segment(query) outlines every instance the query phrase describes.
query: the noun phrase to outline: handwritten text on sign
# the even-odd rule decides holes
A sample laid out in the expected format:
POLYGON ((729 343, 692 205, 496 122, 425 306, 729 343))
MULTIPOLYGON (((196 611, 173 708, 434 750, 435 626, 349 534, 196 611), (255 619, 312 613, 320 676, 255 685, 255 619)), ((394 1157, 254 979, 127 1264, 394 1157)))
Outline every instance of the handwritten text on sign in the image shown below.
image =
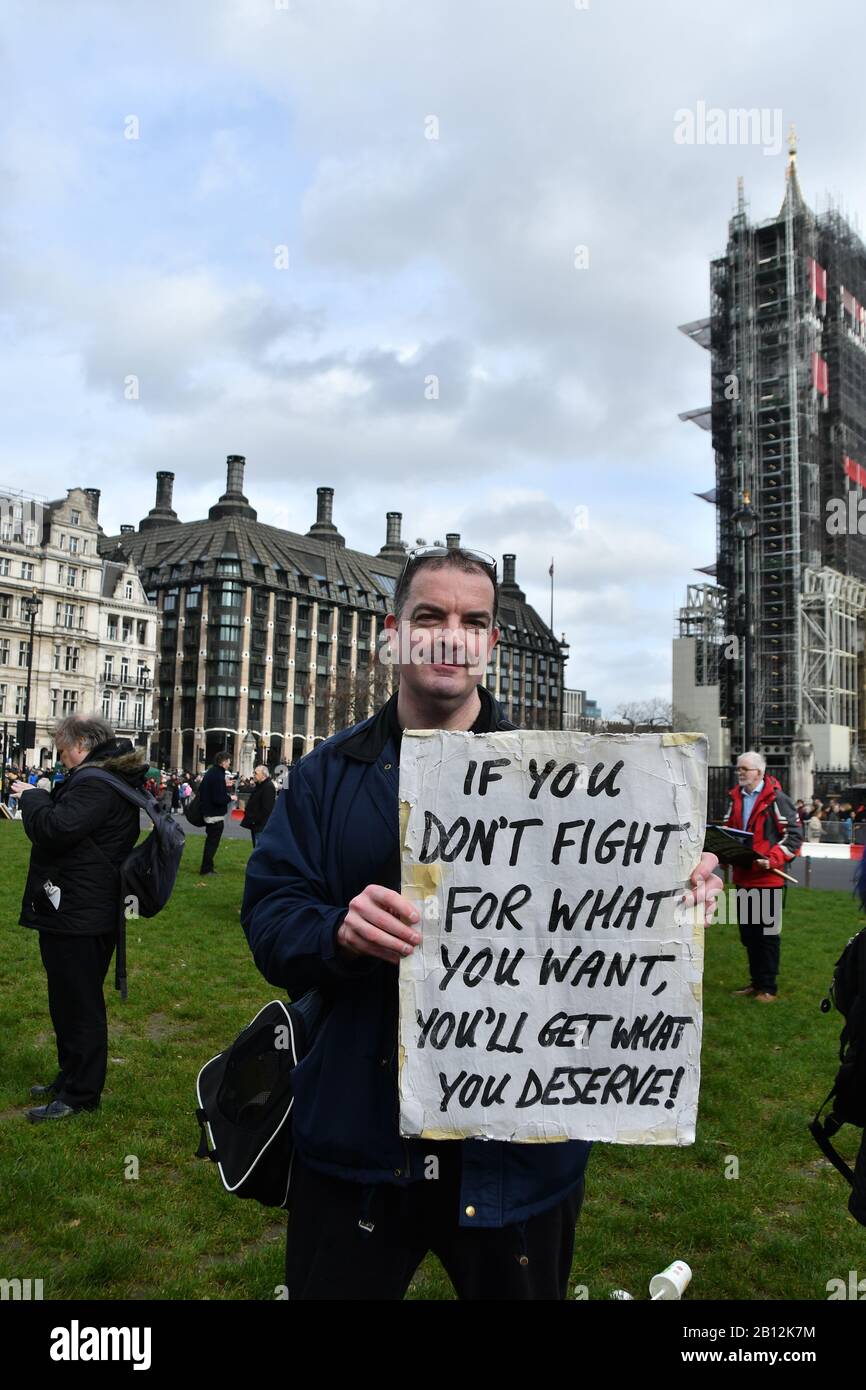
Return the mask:
POLYGON ((402 892, 421 909, 422 945, 400 964, 401 1131, 407 1135, 531 1141, 579 1138, 619 1143, 693 1143, 699 1083, 703 930, 678 904, 701 853, 705 821, 707 742, 698 734, 588 735, 553 732, 474 734, 438 730, 404 734, 400 766, 402 892))

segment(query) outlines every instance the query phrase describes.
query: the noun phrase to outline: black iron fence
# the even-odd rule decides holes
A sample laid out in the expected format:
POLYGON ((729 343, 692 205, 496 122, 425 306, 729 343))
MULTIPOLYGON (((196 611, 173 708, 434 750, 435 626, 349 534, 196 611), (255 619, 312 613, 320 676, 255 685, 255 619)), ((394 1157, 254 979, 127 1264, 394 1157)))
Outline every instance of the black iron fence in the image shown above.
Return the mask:
POLYGON ((852 784, 857 780, 849 773, 834 771, 816 771, 814 778, 814 796, 826 804, 833 798, 841 798, 846 791, 852 788, 852 784))
POLYGON ((736 783, 736 772, 731 766, 709 766, 708 771, 708 790, 707 817, 708 823, 719 823, 727 814, 729 803, 728 793, 736 783))

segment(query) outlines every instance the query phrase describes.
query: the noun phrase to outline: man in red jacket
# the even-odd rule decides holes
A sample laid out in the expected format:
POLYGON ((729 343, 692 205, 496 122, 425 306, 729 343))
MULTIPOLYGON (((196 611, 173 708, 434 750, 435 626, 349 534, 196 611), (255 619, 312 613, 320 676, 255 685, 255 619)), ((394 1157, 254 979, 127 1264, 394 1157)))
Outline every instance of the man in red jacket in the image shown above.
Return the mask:
POLYGON ((754 750, 740 755, 737 764, 738 785, 730 792, 731 806, 724 825, 752 832, 751 848, 759 855, 750 867, 733 866, 740 938, 747 951, 750 971, 750 984, 734 992, 764 1003, 773 1002, 777 997, 777 977, 779 968, 781 920, 785 881, 778 873, 799 854, 803 841, 803 834, 795 807, 775 778, 766 773, 766 760, 754 750))

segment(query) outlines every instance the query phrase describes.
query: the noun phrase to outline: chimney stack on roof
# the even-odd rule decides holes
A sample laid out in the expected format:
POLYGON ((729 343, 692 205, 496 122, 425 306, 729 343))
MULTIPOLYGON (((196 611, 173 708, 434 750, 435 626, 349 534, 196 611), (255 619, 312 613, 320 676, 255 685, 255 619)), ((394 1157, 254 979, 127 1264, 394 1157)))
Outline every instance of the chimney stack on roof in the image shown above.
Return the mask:
POLYGON ((333 525, 333 504, 334 488, 322 486, 317 489, 317 524, 326 525, 333 525))
POLYGON ((247 519, 253 521, 257 520, 257 512, 250 505, 243 491, 244 481, 245 457, 240 455, 228 455, 226 462, 226 488, 216 504, 211 506, 208 513, 209 519, 217 519, 229 516, 247 519))
POLYGON ((460 547, 460 533, 446 533, 446 546, 448 550, 456 549, 460 547))
POLYGON ((405 558, 407 547, 405 542, 401 538, 402 513, 398 511, 389 511, 386 515, 386 544, 380 548, 379 557, 390 559, 401 560, 405 558))
POLYGON ((316 521, 307 533, 309 537, 326 541, 337 546, 345 546, 345 539, 338 531, 333 522, 333 506, 334 488, 320 485, 317 489, 317 512, 316 521))
POLYGON ((82 490, 88 499, 94 520, 98 520, 100 496, 101 496, 101 490, 93 487, 87 487, 82 490))
POLYGON ((516 580, 516 554, 512 553, 503 554, 503 574, 500 589, 502 595, 526 602, 526 595, 519 587, 516 580))
POLYGON ((174 473, 170 471, 158 471, 156 475, 157 483, 156 506, 165 510, 172 510, 174 473))
POLYGON ((120 534, 124 535, 127 534, 134 534, 136 528, 131 524, 121 524, 120 529, 120 534))
POLYGON ((243 498, 243 487, 245 464, 245 456, 229 455, 227 459, 227 481, 226 492, 239 498, 243 498))
POLYGON ((157 483, 155 504, 146 517, 139 522, 139 531, 148 530, 179 523, 179 519, 176 513, 172 508, 172 498, 174 473, 169 471, 158 471, 156 476, 157 483))

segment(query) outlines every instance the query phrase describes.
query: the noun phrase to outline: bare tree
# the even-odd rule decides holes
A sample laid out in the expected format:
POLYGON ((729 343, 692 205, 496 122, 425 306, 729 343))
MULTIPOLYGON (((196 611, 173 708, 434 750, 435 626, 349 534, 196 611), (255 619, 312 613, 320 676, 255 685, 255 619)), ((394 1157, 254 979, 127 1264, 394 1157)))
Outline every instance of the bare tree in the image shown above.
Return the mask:
POLYGON ((615 714, 622 723, 630 727, 633 732, 672 728, 672 703, 658 696, 642 701, 624 702, 615 709, 615 714))
POLYGON ((644 708, 644 718, 642 722, 651 729, 656 728, 665 728, 670 729, 672 725, 672 702, 659 697, 654 697, 647 702, 644 708))
POLYGON ((623 702, 613 711, 618 720, 630 726, 633 732, 642 720, 643 714, 643 706, 638 702, 623 702))

